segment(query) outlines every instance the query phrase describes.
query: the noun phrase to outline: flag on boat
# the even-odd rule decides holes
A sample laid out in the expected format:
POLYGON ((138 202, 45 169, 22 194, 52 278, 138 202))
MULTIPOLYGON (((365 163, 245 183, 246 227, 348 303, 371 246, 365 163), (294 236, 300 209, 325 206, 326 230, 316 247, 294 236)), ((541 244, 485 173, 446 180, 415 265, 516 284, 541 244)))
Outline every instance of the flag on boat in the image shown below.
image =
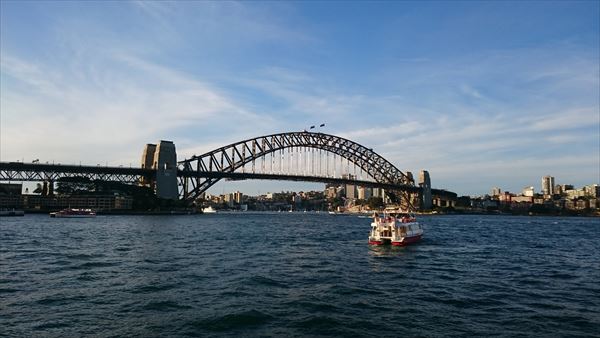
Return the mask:
POLYGON ((314 129, 316 127, 314 125, 310 127, 310 129, 314 129))
POLYGON ((324 127, 325 125, 326 124, 321 124, 320 127, 324 127))

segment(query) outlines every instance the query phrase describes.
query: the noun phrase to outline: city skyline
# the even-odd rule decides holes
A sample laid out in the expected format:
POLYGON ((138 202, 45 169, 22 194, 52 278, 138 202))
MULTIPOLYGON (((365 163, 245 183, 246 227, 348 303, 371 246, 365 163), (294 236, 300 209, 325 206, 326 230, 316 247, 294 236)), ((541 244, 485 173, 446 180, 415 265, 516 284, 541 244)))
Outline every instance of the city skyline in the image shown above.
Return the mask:
MULTIPOLYGON (((532 184, 538 189, 542 176, 553 175, 557 184, 588 185, 600 180, 599 26, 599 2, 443 3, 240 3, 194 2, 190 3, 136 2, 93 3, 1 1, 0 40, 0 160, 120 165, 138 165, 144 144, 162 139, 174 141, 180 159, 247 138, 284 131, 297 131, 325 122, 321 131, 348 138, 372 148, 403 171, 429 170, 432 186, 467 195, 484 195, 494 186, 516 192, 532 184)), ((212 189, 214 193, 227 190, 253 194, 284 190, 318 190, 324 184, 250 181, 220 183, 212 189)))

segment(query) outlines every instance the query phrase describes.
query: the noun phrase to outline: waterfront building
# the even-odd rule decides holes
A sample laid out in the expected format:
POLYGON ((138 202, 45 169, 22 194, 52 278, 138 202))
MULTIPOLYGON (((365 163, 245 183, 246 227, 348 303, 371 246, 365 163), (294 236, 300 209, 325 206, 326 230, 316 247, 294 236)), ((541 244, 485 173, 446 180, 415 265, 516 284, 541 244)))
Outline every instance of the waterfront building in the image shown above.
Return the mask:
POLYGON ((67 208, 89 208, 98 211, 121 210, 128 210, 132 209, 133 203, 133 198, 129 196, 113 195, 82 195, 60 196, 28 195, 0 195, 0 205, 4 207, 17 207, 29 210, 57 210, 67 208))
POLYGON ((555 186, 555 178, 552 176, 547 175, 542 177, 542 193, 545 195, 551 195, 555 194, 554 188, 555 186))
POLYGON ((534 188, 533 186, 529 186, 531 187, 527 187, 523 188, 522 195, 528 197, 533 197, 535 193, 534 188))
POLYGON ((569 190, 565 190, 564 192, 568 198, 569 199, 577 199, 577 198, 586 196, 586 193, 584 189, 567 189, 569 190))
POLYGON ((593 184, 585 186, 583 188, 586 196, 593 197, 593 198, 600 197, 600 185, 596 184, 593 184))
POLYGON ((502 192, 503 191, 499 188, 497 187, 493 187, 495 188, 492 188, 491 192, 491 196, 494 197, 495 197, 499 196, 502 192))
POLYGON ((562 188, 562 185, 555 185, 555 191, 554 189, 555 194, 560 195, 562 195, 564 192, 562 188))
POLYGON ((385 195, 384 189, 380 188, 373 188, 372 195, 374 197, 383 198, 385 195))

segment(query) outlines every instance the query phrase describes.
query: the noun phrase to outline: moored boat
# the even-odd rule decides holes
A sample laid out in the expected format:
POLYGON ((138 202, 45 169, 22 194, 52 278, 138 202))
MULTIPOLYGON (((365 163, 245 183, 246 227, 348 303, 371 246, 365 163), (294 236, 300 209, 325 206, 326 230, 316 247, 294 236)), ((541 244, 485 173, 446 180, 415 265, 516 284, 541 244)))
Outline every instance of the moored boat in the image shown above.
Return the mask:
POLYGON ((210 206, 209 207, 203 208, 202 211, 204 213, 216 213, 217 211, 210 206))
POLYGON ((96 217, 96 213, 91 209, 80 209, 68 208, 59 211, 50 213, 50 217, 63 218, 87 218, 96 217))
POLYGON ((376 245, 383 245, 390 244, 394 246, 405 246, 412 243, 418 242, 422 237, 423 233, 423 229, 417 221, 414 215, 403 213, 393 215, 388 215, 384 214, 380 217, 378 214, 374 214, 369 237, 369 244, 376 245))

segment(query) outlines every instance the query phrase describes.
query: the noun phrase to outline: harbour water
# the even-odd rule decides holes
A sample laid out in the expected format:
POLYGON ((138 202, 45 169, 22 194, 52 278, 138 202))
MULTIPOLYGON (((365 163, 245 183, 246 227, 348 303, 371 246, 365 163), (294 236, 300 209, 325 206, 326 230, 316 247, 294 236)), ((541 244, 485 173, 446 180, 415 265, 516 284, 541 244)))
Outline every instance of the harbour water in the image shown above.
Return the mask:
POLYGON ((101 216, 91 219, 55 219, 42 214, 0 219, 0 336, 18 337, 41 336, 79 336, 90 335, 120 337, 185 336, 494 336, 599 336, 600 330, 600 220, 596 218, 559 218, 492 216, 440 216, 419 218, 426 232, 422 243, 403 248, 367 246, 370 219, 353 216, 301 213, 255 214, 234 213, 184 216, 101 216))

